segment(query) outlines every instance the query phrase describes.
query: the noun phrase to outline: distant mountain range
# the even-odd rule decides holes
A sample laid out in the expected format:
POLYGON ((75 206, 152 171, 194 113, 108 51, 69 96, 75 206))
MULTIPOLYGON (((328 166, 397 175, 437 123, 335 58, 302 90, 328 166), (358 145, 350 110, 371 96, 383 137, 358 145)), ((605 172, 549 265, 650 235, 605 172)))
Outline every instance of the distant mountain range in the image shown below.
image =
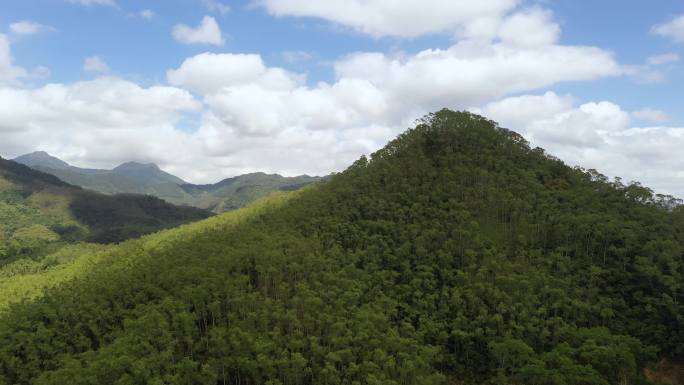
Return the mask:
MULTIPOLYGON (((113 196, 85 190, 67 183, 54 176, 12 161, 0 158, 0 265, 17 258, 29 257, 56 250, 62 246, 84 241, 103 243, 117 242, 211 216, 211 212, 193 207, 179 207, 152 196, 125 194, 113 196)), ((54 166, 61 166, 52 159, 54 166)))
POLYGON ((242 207, 261 197, 268 195, 276 191, 288 191, 298 189, 321 178, 304 175, 295 177, 286 177, 276 174, 252 173, 226 179, 215 184, 201 185, 188 184, 180 178, 162 170, 156 164, 150 163, 127 162, 111 170, 79 168, 72 165, 43 151, 39 151, 17 157, 14 161, 55 176, 67 183, 106 194, 117 194, 122 193, 143 194, 155 196, 174 204, 193 206, 217 212, 221 212, 242 207))

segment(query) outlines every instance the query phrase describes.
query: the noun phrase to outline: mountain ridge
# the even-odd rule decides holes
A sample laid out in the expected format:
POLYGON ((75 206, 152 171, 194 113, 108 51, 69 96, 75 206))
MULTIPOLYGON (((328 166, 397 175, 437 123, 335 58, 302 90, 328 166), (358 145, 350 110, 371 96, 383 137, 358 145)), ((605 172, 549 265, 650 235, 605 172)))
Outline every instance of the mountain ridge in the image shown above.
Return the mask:
POLYGON ((269 174, 261 172, 250 173, 224 179, 216 183, 197 185, 187 183, 180 178, 164 171, 155 163, 126 162, 110 170, 86 169, 75 167, 44 152, 40 151, 14 158, 27 163, 32 168, 54 175, 68 183, 87 189, 107 194, 127 193, 152 195, 177 205, 185 205, 208 209, 217 213, 242 207, 257 199, 277 191, 291 191, 320 180, 322 178, 303 175, 292 177, 285 177, 278 174, 269 174), (61 165, 59 169, 49 165, 61 165))

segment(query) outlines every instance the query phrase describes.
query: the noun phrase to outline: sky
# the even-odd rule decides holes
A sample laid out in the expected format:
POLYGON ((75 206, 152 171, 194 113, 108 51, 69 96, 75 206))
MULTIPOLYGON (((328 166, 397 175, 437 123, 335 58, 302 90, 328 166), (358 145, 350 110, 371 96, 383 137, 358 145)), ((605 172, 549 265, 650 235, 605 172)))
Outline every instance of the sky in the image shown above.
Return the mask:
POLYGON ((414 124, 416 118, 443 108, 476 112, 524 135, 535 146, 539 146, 573 166, 596 169, 608 176, 638 181, 660 193, 684 197, 684 74, 681 63, 684 45, 684 3, 680 0, 607 0, 595 1, 557 0, 166 0, 21 0, 0 3, 0 155, 9 158, 41 149, 76 166, 110 168, 127 161, 152 162, 192 183, 210 183, 242 173, 260 171, 294 175, 322 175, 343 170, 362 154, 369 154, 414 124))

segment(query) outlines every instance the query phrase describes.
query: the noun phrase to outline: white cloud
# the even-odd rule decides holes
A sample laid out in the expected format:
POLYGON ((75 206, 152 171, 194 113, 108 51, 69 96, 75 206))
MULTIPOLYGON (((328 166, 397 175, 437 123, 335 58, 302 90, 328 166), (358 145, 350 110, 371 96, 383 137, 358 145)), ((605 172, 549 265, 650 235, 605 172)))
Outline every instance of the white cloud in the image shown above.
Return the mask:
POLYGON ((173 35, 176 40, 184 44, 202 44, 223 45, 224 41, 220 27, 214 18, 210 16, 204 16, 200 24, 195 28, 182 24, 176 25, 173 30, 173 35))
POLYGON ((267 68, 258 54, 225 54, 203 53, 187 59, 182 64, 178 69, 168 71, 167 77, 170 84, 184 87, 194 92, 205 94, 215 93, 226 87, 254 84, 259 84, 272 89, 290 89, 300 84, 303 78, 279 68, 267 68))
MULTIPOLYGON (((359 52, 341 58, 335 62, 335 81, 308 85, 305 76, 279 68, 267 66, 258 54, 203 53, 187 59, 177 68, 167 72, 167 80, 172 85, 190 90, 202 97, 206 107, 198 131, 193 135, 203 147, 198 150, 210 158, 195 177, 208 178, 218 170, 232 174, 262 169, 291 173, 305 172, 319 174, 342 169, 362 153, 374 151, 425 113, 445 107, 460 109, 512 94, 547 87, 559 82, 591 80, 625 73, 625 69, 615 61, 611 53, 594 47, 558 45, 559 28, 551 13, 536 7, 500 17, 488 27, 486 23, 463 34, 463 39, 449 48, 425 50, 414 55, 400 54, 393 56, 375 52, 359 52)), ((525 100, 526 105, 545 104, 536 112, 565 111, 573 105, 572 97, 558 95, 538 100, 525 100)), ((606 109, 605 105, 589 106, 585 109, 606 109)), ((519 116, 518 121, 525 121, 530 116, 519 116)))
POLYGON ((124 159, 152 160, 166 162, 174 159, 168 154, 174 154, 184 161, 183 154, 193 138, 173 128, 183 113, 200 111, 201 105, 186 91, 171 87, 158 86, 145 88, 119 78, 100 78, 91 81, 81 82, 70 85, 52 84, 36 89, 0 88, 0 134, 3 138, 0 149, 5 154, 16 155, 39 148, 45 149, 70 161, 89 166, 114 165, 124 159))
MULTIPOLYGON (((578 106, 557 102, 565 98, 548 91, 545 95, 526 95, 508 98, 490 103, 477 110, 504 126, 520 132, 535 146, 543 147, 551 154, 557 156, 571 165, 579 165, 586 168, 594 168, 610 177, 619 176, 627 180, 639 181, 661 193, 669 193, 684 197, 684 175, 678 171, 684 168, 684 159, 676 155, 684 145, 684 128, 668 127, 636 127, 631 124, 630 115, 619 106, 608 101, 584 103, 578 106)), ((664 117, 662 111, 645 109, 631 114, 634 118, 658 120, 664 117)))
POLYGON ((44 31, 49 30, 53 30, 53 28, 30 20, 24 20, 16 22, 10 24, 10 30, 13 34, 18 35, 30 35, 38 33, 44 31))
POLYGON ((427 34, 442 33, 454 33, 475 21, 490 18, 498 19, 517 5, 520 0, 466 0, 454 1, 432 0, 334 0, 320 1, 298 0, 258 0, 257 4, 263 7, 271 14, 277 16, 292 16, 321 18, 373 36, 393 36, 414 37, 427 34))
POLYGON ((220 1, 216 0, 202 0, 203 3, 206 8, 211 12, 219 13, 222 14, 226 14, 230 12, 231 8, 229 5, 225 4, 220 1))
MULTIPOLYGON (((187 59, 176 69, 168 71, 167 80, 172 85, 190 90, 202 96, 206 106, 199 129, 194 136, 202 145, 201 152, 212 158, 204 164, 231 174, 262 169, 291 173, 305 172, 319 174, 342 169, 362 153, 374 151, 425 113, 444 107, 463 108, 511 93, 529 91, 563 81, 586 80, 622 74, 622 69, 609 53, 593 47, 560 46, 546 39, 538 46, 508 42, 484 43, 477 41, 463 41, 445 50, 427 50, 411 56, 392 57, 379 53, 356 53, 336 61, 336 81, 306 85, 303 75, 266 65, 259 55, 203 53, 187 59)), ((572 97, 556 96, 555 100, 545 99, 545 104, 561 112, 572 106, 572 97)), ((209 168, 196 178, 209 178, 212 173, 209 168)), ((527 100, 527 104, 537 104, 540 100, 527 100)))
POLYGON ((471 109, 475 113, 482 114, 493 119, 499 119, 514 127, 522 127, 534 120, 539 120, 552 118, 561 112, 566 111, 572 108, 574 104, 574 99, 569 95, 559 95, 548 90, 545 94, 539 95, 526 95, 508 98, 493 103, 487 104, 484 110, 479 108, 471 109))
POLYGON ((622 75, 623 70, 610 53, 593 47, 551 45, 539 47, 513 47, 501 42, 488 45, 474 44, 465 40, 445 50, 436 49, 423 51, 409 58, 399 59, 376 53, 360 53, 351 55, 335 64, 338 78, 348 77, 366 79, 402 99, 409 95, 412 102, 430 109, 446 106, 461 105, 489 100, 511 93, 545 87, 561 81, 572 81, 591 80, 607 76, 622 75))
POLYGON ((106 6, 116 6, 116 1, 114 0, 67 0, 69 3, 82 5, 87 6, 99 5, 106 6))
POLYGON ((153 18, 155 16, 155 12, 149 9, 144 9, 140 11, 139 14, 142 18, 148 19, 148 20, 153 18))
POLYGON ((14 61, 11 52, 10 42, 6 35, 0 33, 0 85, 4 82, 13 82, 19 78, 27 76, 26 70, 20 67, 14 65, 14 61))
POLYGON ((634 118, 650 122, 651 123, 663 123, 668 121, 669 119, 668 115, 663 111, 655 109, 649 108, 644 108, 639 110, 638 110, 631 113, 634 118))
POLYGON ((104 73, 109 71, 110 69, 107 63, 99 56, 91 56, 86 58, 84 62, 83 69, 88 72, 95 73, 104 73))
POLYGON ((560 28, 558 24, 553 21, 553 15, 550 11, 539 8, 535 8, 516 13, 505 19, 502 23, 499 29, 498 35, 502 41, 516 46, 531 47, 551 45, 557 42, 560 34, 560 28))
POLYGON ((657 55, 652 56, 647 59, 647 63, 653 66, 658 66, 668 64, 675 63, 680 61, 680 56, 675 53, 667 53, 663 54, 657 55))
POLYGON ((684 42, 684 14, 675 18, 668 22, 654 26, 652 29, 652 32, 661 36, 669 38, 677 42, 684 42))

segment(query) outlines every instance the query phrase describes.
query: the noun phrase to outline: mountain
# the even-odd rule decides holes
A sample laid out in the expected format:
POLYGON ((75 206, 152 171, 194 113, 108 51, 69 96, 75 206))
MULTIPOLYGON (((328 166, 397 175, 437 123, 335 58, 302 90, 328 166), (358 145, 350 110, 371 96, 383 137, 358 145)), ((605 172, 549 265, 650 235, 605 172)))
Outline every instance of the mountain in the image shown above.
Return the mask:
POLYGON ((42 151, 38 151, 32 153, 23 155, 18 157, 14 159, 15 162, 23 164, 32 167, 40 166, 59 170, 65 169, 69 169, 71 166, 67 163, 57 158, 50 155, 46 152, 42 151))
POLYGON ((244 207, 256 200, 277 191, 293 191, 320 180, 323 178, 304 175, 293 177, 284 177, 277 174, 251 173, 225 179, 215 184, 201 185, 184 184, 180 186, 183 192, 188 195, 177 198, 167 193, 161 195, 169 201, 178 204, 186 204, 207 209, 218 213, 244 207))
POLYGON ((72 166, 44 152, 36 152, 18 157, 15 161, 25 164, 33 168, 56 176, 67 183, 106 194, 126 193, 152 195, 174 204, 192 206, 210 210, 218 213, 242 207, 258 199, 277 191, 291 191, 317 181, 322 178, 309 176, 285 177, 276 174, 254 173, 225 179, 215 184, 201 185, 188 184, 181 179, 162 170, 155 164, 145 164, 134 162, 125 163, 111 170, 84 169, 72 166))
POLYGON ((475 114, 445 110, 430 115, 368 158, 362 157, 343 172, 298 191, 275 195, 250 207, 118 245, 96 254, 82 253, 75 262, 55 263, 46 271, 31 266, 27 277, 17 265, 0 271, 0 291, 6 279, 28 286, 55 279, 55 270, 73 271, 66 283, 20 299, 0 315, 0 383, 15 384, 429 384, 649 384, 649 379, 664 378, 659 361, 676 368, 684 354, 684 209, 676 198, 655 194, 644 186, 611 181, 596 171, 570 167, 528 143, 519 135, 475 114))
POLYGON ((122 164, 112 170, 113 174, 121 175, 141 185, 155 185, 167 183, 179 184, 185 184, 186 182, 179 178, 163 171, 155 164, 151 163, 146 164, 135 162, 128 162, 123 164, 122 164))
MULTIPOLYGON (((87 191, 64 182, 52 175, 38 171, 18 163, 0 158, 0 246, 0 266, 10 260, 39 255, 56 250, 65 245, 82 241, 105 242, 116 242, 195 220, 206 218, 210 213, 200 209, 174 206, 157 198, 148 196, 130 195, 109 196, 87 191)), ((59 163, 44 154, 26 160, 48 161, 55 165, 59 163)))

